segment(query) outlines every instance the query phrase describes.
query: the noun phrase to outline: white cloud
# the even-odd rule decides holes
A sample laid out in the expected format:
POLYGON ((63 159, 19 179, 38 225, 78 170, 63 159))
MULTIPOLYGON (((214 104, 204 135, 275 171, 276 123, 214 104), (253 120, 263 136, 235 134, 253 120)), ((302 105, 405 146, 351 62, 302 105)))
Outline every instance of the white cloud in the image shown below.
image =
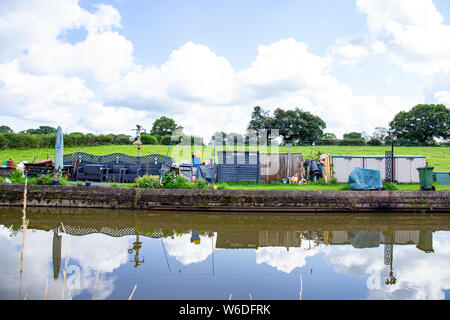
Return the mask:
POLYGON ((282 272, 291 273, 294 269, 303 267, 307 263, 306 259, 320 253, 328 251, 325 247, 315 247, 309 250, 308 251, 308 247, 307 242, 304 241, 301 247, 294 247, 289 249, 282 247, 264 247, 256 249, 256 263, 259 264, 265 263, 273 267, 282 272))
POLYGON ((384 0, 357 0, 357 7, 367 15, 367 23, 375 47, 379 48, 379 52, 387 52, 392 56, 392 61, 399 65, 407 71, 416 72, 424 76, 429 76, 441 72, 450 72, 450 64, 450 26, 443 23, 443 18, 431 0, 400 0, 396 1, 384 0))
POLYGON ((450 90, 442 90, 435 93, 434 97, 437 101, 438 103, 447 105, 448 107, 450 104, 450 90))
MULTIPOLYGON (((64 298, 74 298, 83 293, 91 297, 94 291, 97 271, 101 270, 95 293, 95 299, 107 299, 113 292, 115 278, 112 274, 115 270, 128 261, 129 238, 114 238, 101 234, 91 235, 80 237, 72 236, 62 233, 60 276, 65 268, 65 258, 69 257, 69 266, 67 270, 67 280, 64 298), (76 287, 70 287, 72 283, 76 287)), ((45 287, 48 280, 47 300, 52 299, 56 292, 56 299, 60 299, 62 294, 63 280, 61 276, 56 282, 53 277, 52 247, 53 237, 53 231, 47 232, 39 230, 35 232, 30 228, 26 234, 23 261, 23 271, 22 300, 25 295, 30 299, 44 299, 45 287)), ((22 238, 21 232, 11 236, 9 229, 0 225, 0 252, 2 257, 1 264, 2 273, 0 275, 0 294, 3 299, 17 299, 19 290, 19 267, 22 238)))
POLYGON ((191 234, 181 234, 183 235, 178 235, 172 239, 166 237, 164 240, 165 247, 167 251, 168 255, 174 257, 185 266, 190 264, 197 263, 201 262, 207 259, 212 253, 215 248, 215 241, 217 239, 217 235, 215 233, 214 239, 204 236, 200 236, 200 242, 198 243, 191 242, 191 234), (214 241, 212 244, 211 241, 214 241))
MULTIPOLYGON (((330 72, 333 63, 352 68, 375 55, 386 55, 407 70, 425 75, 450 70, 450 45, 442 39, 448 39, 450 31, 431 1, 421 0, 408 1, 358 0, 357 5, 366 15, 371 36, 344 37, 336 40, 324 57, 311 53, 306 43, 290 38, 259 46, 257 56, 248 68, 238 71, 234 70, 226 57, 219 56, 207 46, 188 41, 172 51, 166 62, 159 66, 138 64, 133 53, 133 44, 119 33, 122 24, 120 13, 110 5, 96 5, 91 12, 81 7, 77 0, 45 1, 29 0, 3 1, 0 5, 0 46, 7 49, 0 51, 0 108, 4 120, 14 116, 22 120, 62 126, 65 131, 126 132, 136 123, 149 123, 161 115, 170 116, 183 126, 187 133, 203 136, 208 139, 214 131, 245 132, 253 106, 259 105, 267 109, 299 107, 320 116, 327 124, 327 130, 339 135, 351 131, 369 131, 378 126, 386 127, 396 112, 412 106, 416 102, 399 96, 388 96, 375 92, 364 95, 356 95, 352 88, 330 72), (87 36, 76 44, 66 41, 67 34, 74 29, 86 30, 87 36)), ((444 99, 442 94, 436 93, 436 99, 444 99)))

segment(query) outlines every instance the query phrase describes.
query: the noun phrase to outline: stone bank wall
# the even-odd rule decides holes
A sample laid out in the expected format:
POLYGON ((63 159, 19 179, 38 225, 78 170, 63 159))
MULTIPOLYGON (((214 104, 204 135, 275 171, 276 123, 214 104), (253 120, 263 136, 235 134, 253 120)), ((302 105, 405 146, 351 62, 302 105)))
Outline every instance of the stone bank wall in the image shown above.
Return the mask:
MULTIPOLYGON (((450 191, 307 191, 295 190, 291 191, 257 190, 200 190, 123 188, 72 186, 40 186, 32 185, 27 187, 27 206, 46 207, 119 208, 125 209, 219 211, 279 212, 347 212, 370 211, 409 211, 432 212, 450 212, 450 191)), ((0 189, 0 206, 23 206, 24 185, 11 185, 1 184, 0 189)))

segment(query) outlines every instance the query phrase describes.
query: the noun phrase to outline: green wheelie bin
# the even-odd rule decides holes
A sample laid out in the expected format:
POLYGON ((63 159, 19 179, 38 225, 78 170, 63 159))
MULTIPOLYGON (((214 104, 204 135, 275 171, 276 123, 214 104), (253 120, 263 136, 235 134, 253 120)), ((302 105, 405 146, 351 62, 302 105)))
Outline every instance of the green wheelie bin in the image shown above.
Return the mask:
POLYGON ((433 171, 434 167, 430 167, 426 166, 427 167, 420 167, 416 169, 419 171, 420 190, 435 190, 435 188, 433 185, 433 171))

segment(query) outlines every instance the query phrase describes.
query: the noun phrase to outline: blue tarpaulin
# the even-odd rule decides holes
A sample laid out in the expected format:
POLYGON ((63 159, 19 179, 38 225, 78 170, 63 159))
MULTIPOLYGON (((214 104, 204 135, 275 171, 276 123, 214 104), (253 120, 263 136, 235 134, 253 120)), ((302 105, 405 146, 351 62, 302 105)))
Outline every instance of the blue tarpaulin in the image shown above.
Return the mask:
POLYGON ((382 189, 383 187, 381 178, 381 174, 379 170, 366 169, 358 167, 355 167, 352 171, 349 176, 348 183, 352 189, 359 190, 373 190, 382 189))

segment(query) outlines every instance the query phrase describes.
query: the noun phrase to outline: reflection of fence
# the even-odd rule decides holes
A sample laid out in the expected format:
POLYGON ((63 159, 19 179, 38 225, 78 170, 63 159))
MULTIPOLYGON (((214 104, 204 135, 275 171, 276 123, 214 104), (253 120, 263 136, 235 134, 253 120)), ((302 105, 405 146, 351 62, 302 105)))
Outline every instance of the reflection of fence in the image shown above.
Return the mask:
POLYGON ((303 161, 301 153, 289 153, 285 154, 260 154, 261 178, 261 182, 264 183, 279 182, 283 179, 287 179, 297 173, 300 179, 303 177, 303 161))
MULTIPOLYGON (((91 227, 81 227, 83 228, 68 226, 64 226, 66 233, 71 235, 78 236, 84 236, 90 234, 101 233, 110 236, 115 237, 119 237, 131 235, 137 235, 135 228, 121 228, 117 229, 108 227, 95 228, 91 227)), ((159 231, 147 234, 143 233, 138 233, 141 235, 147 236, 151 238, 160 238, 163 236, 162 232, 159 231)))

